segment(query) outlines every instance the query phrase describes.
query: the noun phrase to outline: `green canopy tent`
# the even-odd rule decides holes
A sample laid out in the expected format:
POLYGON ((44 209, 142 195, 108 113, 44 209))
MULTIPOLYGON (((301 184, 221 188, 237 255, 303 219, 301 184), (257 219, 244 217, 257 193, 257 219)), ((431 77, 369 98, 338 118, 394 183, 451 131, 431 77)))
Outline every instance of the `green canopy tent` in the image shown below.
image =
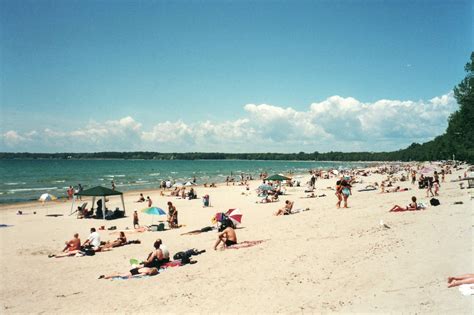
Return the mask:
MULTIPOLYGON (((91 196, 92 198, 92 207, 95 203, 96 196, 103 199, 103 205, 104 209, 102 209, 103 215, 104 220, 105 218, 105 197, 110 196, 120 195, 122 203, 124 213, 125 215, 125 206, 123 197, 123 193, 115 190, 100 186, 96 186, 96 187, 91 188, 75 194, 77 196, 91 196)), ((75 200, 74 198, 73 201, 71 208, 71 215, 73 212, 75 200)))
POLYGON ((265 179, 271 181, 276 181, 291 180, 291 178, 284 176, 280 174, 277 174, 270 176, 265 179))

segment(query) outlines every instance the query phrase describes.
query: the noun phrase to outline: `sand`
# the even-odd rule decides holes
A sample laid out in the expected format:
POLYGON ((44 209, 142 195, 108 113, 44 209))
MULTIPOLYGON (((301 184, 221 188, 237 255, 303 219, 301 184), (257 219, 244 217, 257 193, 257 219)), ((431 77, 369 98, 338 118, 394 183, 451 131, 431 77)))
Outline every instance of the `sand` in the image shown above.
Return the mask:
MULTIPOLYGON (((313 199, 305 198, 304 187, 289 188, 278 203, 258 204, 255 189, 261 182, 251 182, 248 195, 242 186, 226 186, 222 183, 216 188, 197 187, 198 195, 210 194, 212 207, 203 208, 201 198, 192 201, 160 196, 158 191, 144 192, 152 197, 154 204, 163 207, 171 200, 177 207, 182 228, 160 232, 127 233, 128 239, 141 239, 141 244, 122 247, 90 257, 47 258, 47 254, 59 252, 76 231, 84 241, 91 227, 114 226, 121 230, 132 226, 132 210, 141 209, 146 205, 135 203, 138 192, 124 194, 129 217, 112 221, 77 219, 69 214, 71 203, 63 201, 51 202, 43 206, 39 203, 0 206, 0 223, 13 226, 0 228, 1 308, 3 314, 18 313, 272 313, 370 312, 377 313, 442 313, 461 314, 473 312, 472 297, 462 296, 457 288, 447 289, 446 277, 473 271, 472 213, 473 207, 469 192, 449 180, 461 175, 460 171, 448 176, 440 191, 441 205, 421 211, 394 213, 387 212, 395 204, 405 206, 413 195, 426 202, 425 192, 406 182, 400 185, 412 189, 405 192, 382 194, 377 191, 356 192, 367 184, 381 180, 382 175, 363 176, 364 183, 355 185, 349 201, 350 209, 336 209, 334 192, 325 187, 334 186, 335 179, 318 180, 316 194, 328 196, 313 199), (130 270, 129 258, 145 259, 156 238, 161 238, 173 254, 190 248, 205 249, 206 253, 194 257, 197 263, 169 269, 154 277, 125 280, 97 280, 99 275, 130 270), (237 231, 239 241, 266 240, 261 244, 249 248, 213 251, 216 232, 182 236, 181 233, 211 225, 211 218, 215 213, 237 207, 244 213, 242 226, 237 231), (295 208, 311 208, 296 215, 276 217, 272 215, 283 204, 285 199, 295 200, 295 208), (65 213, 60 217, 46 217, 46 213, 65 213), (380 226, 380 219, 391 228, 380 226), (15 215, 20 208, 25 215, 15 215), (462 205, 452 205, 456 201, 463 201, 462 205)), ((118 236, 107 231, 99 231, 103 240, 112 240, 118 236)), ((153 217, 140 213, 140 224, 151 224, 153 217)), ((108 207, 120 206, 120 199, 111 197, 108 207)))

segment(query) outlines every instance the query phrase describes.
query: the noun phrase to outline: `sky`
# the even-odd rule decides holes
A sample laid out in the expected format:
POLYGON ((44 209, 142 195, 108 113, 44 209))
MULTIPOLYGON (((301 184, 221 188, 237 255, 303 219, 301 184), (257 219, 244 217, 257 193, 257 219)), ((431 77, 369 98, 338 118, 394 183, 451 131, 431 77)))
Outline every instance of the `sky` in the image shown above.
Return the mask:
POLYGON ((268 152, 389 151, 403 148, 414 142, 423 143, 445 132, 448 116, 458 108, 451 89, 465 77, 464 67, 473 49, 473 2, 468 0, 398 1, 329 0, 325 1, 137 1, 92 1, 0 0, 0 152, 86 152, 109 151, 208 152, 268 152))

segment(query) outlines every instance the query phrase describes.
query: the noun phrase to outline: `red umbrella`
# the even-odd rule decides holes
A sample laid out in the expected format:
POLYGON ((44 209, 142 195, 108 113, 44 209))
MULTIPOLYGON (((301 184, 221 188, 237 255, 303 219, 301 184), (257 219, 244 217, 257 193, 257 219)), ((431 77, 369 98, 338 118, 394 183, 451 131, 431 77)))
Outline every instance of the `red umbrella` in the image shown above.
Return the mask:
POLYGON ((241 223, 242 219, 242 213, 241 215, 240 209, 236 208, 237 209, 230 209, 224 214, 235 224, 233 225, 237 225, 241 223))

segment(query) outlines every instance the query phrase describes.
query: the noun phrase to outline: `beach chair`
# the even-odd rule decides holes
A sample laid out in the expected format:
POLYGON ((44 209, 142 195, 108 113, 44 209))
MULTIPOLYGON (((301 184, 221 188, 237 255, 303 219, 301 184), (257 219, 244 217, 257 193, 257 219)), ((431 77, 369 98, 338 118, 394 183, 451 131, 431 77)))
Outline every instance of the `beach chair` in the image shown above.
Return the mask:
POLYGON ((88 203, 86 202, 81 205, 83 206, 78 207, 75 211, 70 214, 71 215, 77 212, 77 217, 78 217, 83 214, 83 212, 86 207, 88 203))
POLYGON ((474 178, 470 178, 469 180, 468 178, 468 188, 467 186, 468 190, 470 188, 474 188, 474 178))

